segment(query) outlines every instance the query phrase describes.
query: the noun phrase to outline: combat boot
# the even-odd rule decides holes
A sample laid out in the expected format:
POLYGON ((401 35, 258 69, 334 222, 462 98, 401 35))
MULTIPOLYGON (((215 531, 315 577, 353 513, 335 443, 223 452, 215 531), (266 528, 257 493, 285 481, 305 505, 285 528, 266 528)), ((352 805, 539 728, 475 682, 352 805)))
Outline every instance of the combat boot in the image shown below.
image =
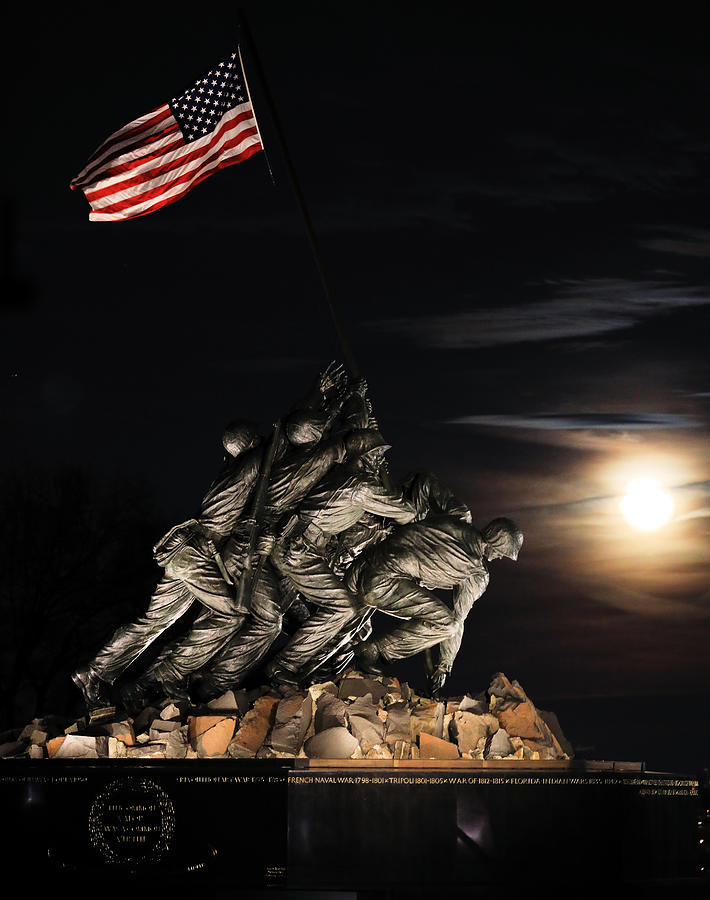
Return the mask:
POLYGON ((355 649, 355 656, 358 669, 365 674, 376 675, 383 675, 384 671, 380 663, 380 654, 376 644, 372 642, 365 641, 355 649))
POLYGON ((107 683, 101 679, 89 664, 79 669, 72 674, 72 680, 82 693, 87 710, 92 710, 111 707, 112 703, 107 683))
POLYGON ((132 682, 125 683, 118 688, 118 692, 121 703, 126 712, 133 716, 137 714, 148 705, 148 701, 150 697, 152 685, 145 680, 140 678, 132 682))
POLYGON ((167 660, 159 657, 159 661, 153 664, 142 677, 142 681, 151 685, 163 698, 177 703, 190 704, 191 700, 188 689, 188 678, 179 674, 167 660))
POLYGON ((264 667, 264 671, 273 686, 283 685, 291 687, 300 687, 299 677, 296 673, 280 664, 274 659, 264 667))
POLYGON ((190 705, 191 700, 188 688, 188 682, 186 677, 181 678, 160 678, 159 683, 161 691, 165 699, 178 704, 185 704, 190 705))

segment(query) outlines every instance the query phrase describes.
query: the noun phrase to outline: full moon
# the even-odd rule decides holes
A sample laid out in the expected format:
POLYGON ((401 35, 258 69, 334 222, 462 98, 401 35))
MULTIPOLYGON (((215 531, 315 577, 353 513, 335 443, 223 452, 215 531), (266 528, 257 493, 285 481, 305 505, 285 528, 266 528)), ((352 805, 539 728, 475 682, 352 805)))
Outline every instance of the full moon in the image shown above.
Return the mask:
POLYGON ((664 491, 656 480, 648 478, 637 478, 627 486, 625 495, 621 501, 621 511, 630 525, 639 530, 652 532, 668 522, 673 512, 673 501, 670 495, 664 491))

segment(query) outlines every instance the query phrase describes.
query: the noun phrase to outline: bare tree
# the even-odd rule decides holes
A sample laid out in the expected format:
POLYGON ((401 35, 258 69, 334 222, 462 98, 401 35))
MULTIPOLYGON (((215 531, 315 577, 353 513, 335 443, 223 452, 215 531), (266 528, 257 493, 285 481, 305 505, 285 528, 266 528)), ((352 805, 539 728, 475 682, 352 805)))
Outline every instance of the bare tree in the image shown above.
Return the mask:
POLYGON ((151 557, 151 546, 164 529, 147 490, 138 483, 116 483, 106 488, 82 470, 25 470, 0 480, 0 621, 0 721, 7 727, 44 712, 66 712, 75 702, 75 693, 69 672, 89 656, 119 622, 133 618, 145 604, 159 573, 151 557))

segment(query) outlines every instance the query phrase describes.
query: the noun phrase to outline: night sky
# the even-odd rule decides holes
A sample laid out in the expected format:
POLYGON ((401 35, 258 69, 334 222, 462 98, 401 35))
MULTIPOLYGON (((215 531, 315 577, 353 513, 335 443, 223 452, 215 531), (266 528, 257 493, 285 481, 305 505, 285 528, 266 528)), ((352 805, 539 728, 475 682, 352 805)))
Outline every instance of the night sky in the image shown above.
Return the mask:
MULTIPOLYGON (((593 758, 646 759, 650 766, 697 770, 709 760, 710 530, 710 219, 710 66, 700 5, 657 18, 574 12, 562 18, 481 4, 246 4, 246 11, 315 224, 333 290, 390 450, 393 475, 430 469, 470 504, 477 525, 497 515, 513 516, 526 534, 519 562, 494 561, 489 588, 470 615, 448 692, 481 691, 498 669, 519 680, 538 705, 556 710, 579 751, 593 758), (618 509, 625 485, 637 476, 655 477, 673 497, 676 512, 668 524, 650 534, 630 528, 618 509)), ((277 187, 269 179, 263 153, 213 176, 173 206, 127 223, 89 224, 87 203, 68 184, 106 135, 175 95, 234 50, 238 37, 232 4, 213 4, 199 17, 147 18, 138 32, 96 19, 95 6, 77 4, 13 22, 28 57, 17 77, 11 118, 16 157, 5 169, 5 297, 0 334, 3 474, 73 464, 101 482, 141 479, 151 490, 161 528, 190 517, 221 462, 221 427, 234 416, 256 419, 265 429, 305 392, 318 370, 340 355, 273 128, 248 55, 246 71, 277 187)), ((420 659, 397 668, 423 688, 420 659)), ((22 508, 3 511, 21 522, 22 508)))

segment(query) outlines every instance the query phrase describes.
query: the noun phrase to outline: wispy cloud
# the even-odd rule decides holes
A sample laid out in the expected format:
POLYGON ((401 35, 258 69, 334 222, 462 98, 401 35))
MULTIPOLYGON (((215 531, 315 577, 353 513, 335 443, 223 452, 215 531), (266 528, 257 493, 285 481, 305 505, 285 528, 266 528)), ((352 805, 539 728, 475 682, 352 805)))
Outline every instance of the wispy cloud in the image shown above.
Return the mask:
POLYGON ((501 428, 556 430, 596 430, 619 431, 692 428, 701 426, 701 422, 687 416, 663 413, 584 413, 575 415, 563 414, 515 415, 469 415, 446 420, 446 424, 460 424, 501 428))
POLYGON ((710 507, 703 507, 680 515, 676 517, 675 521, 683 521, 701 518, 710 518, 710 507))
POLYGON ((680 511, 658 532, 636 532, 621 516, 619 494, 582 496, 575 500, 525 506, 507 511, 521 525, 526 536, 527 564, 532 571, 532 578, 552 566, 557 568, 557 577, 568 586, 571 594, 584 596, 598 604, 640 616, 690 621, 710 618, 710 593, 702 573, 706 571, 707 521, 709 515, 710 481, 696 481, 665 487, 680 511))
POLYGON ((677 128, 662 131, 655 122, 652 127, 640 121, 629 124, 627 108, 609 104, 604 126, 610 133, 624 133, 626 139, 621 141, 600 140, 599 134, 586 130, 588 123, 583 121, 579 109, 557 107, 554 114, 568 123, 576 119, 580 133, 575 139, 564 133, 531 131, 515 133, 500 141, 496 155, 482 160, 478 170, 481 177, 471 188, 477 193, 514 206, 552 206, 595 202, 620 193, 639 192, 656 194, 671 190, 678 192, 688 188, 703 169, 703 156, 707 149, 703 144, 693 146, 684 131, 677 128), (654 152, 647 150, 652 140, 654 152))
POLYGON ((485 307, 463 312, 419 317, 403 317, 378 323, 378 327, 410 336, 423 344, 443 348, 475 348, 593 336, 630 328, 652 317, 679 309, 710 304, 709 289, 661 281, 635 281, 623 279, 592 279, 584 281, 557 282, 556 296, 537 302, 512 304, 500 307, 485 307))
POLYGON ((656 594, 622 585, 613 579, 571 578, 569 583, 575 583, 587 596, 603 605, 636 615, 673 620, 708 620, 707 604, 710 599, 710 591, 690 601, 671 596, 660 596, 656 594))
MULTIPOLYGON (((562 512, 586 511, 595 510, 602 511, 608 508, 609 502, 617 502, 621 496, 617 494, 603 495, 579 498, 574 500, 534 505, 522 506, 510 512, 518 513, 552 515, 562 512)), ((701 499, 710 497, 710 481, 695 481, 664 488, 675 496, 680 497, 687 495, 701 499)), ((700 518, 710 514, 710 509, 703 507, 675 516, 673 521, 682 521, 689 518, 700 518)))
POLYGON ((705 258, 710 256, 710 231, 696 229, 680 226, 667 226, 659 229, 667 234, 662 237, 641 239, 636 243, 640 246, 654 251, 686 256, 705 258))

